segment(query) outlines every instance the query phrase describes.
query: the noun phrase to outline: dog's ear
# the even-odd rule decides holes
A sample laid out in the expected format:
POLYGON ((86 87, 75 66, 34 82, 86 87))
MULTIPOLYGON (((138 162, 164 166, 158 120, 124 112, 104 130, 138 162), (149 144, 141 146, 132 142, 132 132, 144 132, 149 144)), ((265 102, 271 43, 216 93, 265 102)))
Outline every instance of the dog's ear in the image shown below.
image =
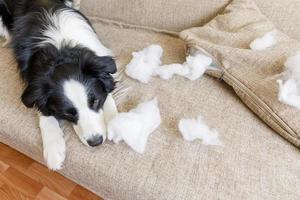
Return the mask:
POLYGON ((117 72, 117 69, 115 61, 112 57, 108 56, 102 56, 104 57, 99 57, 98 60, 100 64, 101 68, 102 71, 108 73, 113 74, 117 72))
POLYGON ((39 95, 41 95, 37 89, 34 89, 34 87, 30 85, 28 85, 24 91, 21 97, 21 99, 24 105, 29 108, 32 108, 39 97, 39 95))
POLYGON ((46 105, 47 97, 45 90, 48 90, 48 84, 44 84, 40 83, 41 84, 29 84, 25 89, 21 97, 21 99, 23 103, 26 107, 31 108, 36 105, 39 109, 40 108, 44 105, 46 105))
POLYGON ((99 78, 100 81, 104 88, 107 93, 108 93, 112 92, 115 88, 115 83, 114 79, 111 74, 107 73, 102 73, 99 78))
POLYGON ((112 57, 108 56, 103 56, 105 57, 94 57, 85 62, 84 66, 83 67, 83 73, 87 75, 89 75, 96 78, 100 81, 104 88, 106 92, 110 92, 114 90, 115 86, 115 82, 114 79, 111 74, 112 74, 116 73, 117 69, 115 61, 112 57))

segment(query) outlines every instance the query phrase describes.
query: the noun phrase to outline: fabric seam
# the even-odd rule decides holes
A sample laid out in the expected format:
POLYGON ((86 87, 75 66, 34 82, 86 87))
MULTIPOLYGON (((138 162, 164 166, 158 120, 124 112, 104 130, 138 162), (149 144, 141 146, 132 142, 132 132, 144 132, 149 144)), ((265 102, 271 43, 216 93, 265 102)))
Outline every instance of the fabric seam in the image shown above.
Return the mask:
POLYGON ((126 23, 117 21, 115 20, 108 19, 99 17, 88 16, 88 17, 92 23, 94 23, 101 22, 106 24, 119 26, 121 28, 125 28, 136 29, 149 31, 166 34, 169 35, 178 37, 179 36, 179 32, 167 30, 168 29, 161 29, 147 26, 143 26, 131 24, 126 23))

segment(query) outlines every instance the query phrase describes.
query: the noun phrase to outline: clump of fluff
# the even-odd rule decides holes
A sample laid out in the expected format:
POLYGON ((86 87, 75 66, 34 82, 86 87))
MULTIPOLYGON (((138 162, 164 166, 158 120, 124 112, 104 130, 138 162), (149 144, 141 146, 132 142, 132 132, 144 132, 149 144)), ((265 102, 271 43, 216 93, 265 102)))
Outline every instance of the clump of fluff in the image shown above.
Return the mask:
POLYGON ((209 57, 204 55, 199 54, 194 56, 189 56, 186 58, 186 62, 183 64, 176 64, 166 65, 158 67, 155 71, 155 75, 159 76, 161 78, 167 80, 171 79, 174 75, 177 75, 185 77, 193 81, 198 79, 202 76, 212 63, 212 58, 209 57))
POLYGON ((163 53, 163 50, 161 46, 157 45, 150 45, 150 46, 138 52, 133 52, 133 57, 130 63, 126 66, 126 71, 125 69, 126 74, 134 79, 138 80, 143 83, 148 83, 153 75, 154 70, 161 64, 161 57, 163 53))
POLYGON ((204 55, 198 54, 200 55, 192 56, 188 56, 184 65, 185 67, 186 65, 189 69, 189 72, 185 77, 193 81, 201 77, 209 67, 212 63, 212 58, 209 57, 204 55))
POLYGON ((193 81, 201 77, 210 66, 212 64, 212 60, 209 56, 199 54, 194 56, 188 56, 185 63, 181 64, 177 64, 163 65, 161 67, 161 57, 163 52, 162 48, 158 45, 152 45, 139 52, 133 52, 133 58, 130 63, 126 67, 126 74, 130 77, 139 81, 143 83, 148 83, 153 76, 158 76, 163 79, 167 80, 171 79, 175 75, 177 75, 185 77, 193 81))
POLYGON ((261 37, 256 39, 250 44, 250 48, 254 50, 263 50, 273 46, 276 45, 277 41, 277 31, 274 30, 274 31, 267 32, 264 36, 261 37))
POLYGON ((158 107, 157 98, 140 104, 135 108, 131 110, 127 113, 121 113, 111 120, 108 125, 108 139, 112 140, 116 143, 123 141, 129 145, 132 149, 139 153, 144 153, 145 149, 148 138, 151 133, 155 131, 161 123, 161 119, 160 112, 158 107))
POLYGON ((278 95, 279 101, 286 104, 297 108, 300 109, 300 52, 299 52, 294 56, 288 58, 284 65, 285 65, 284 80, 279 80, 277 81, 279 85, 279 93, 278 95))
POLYGON ((156 67, 155 74, 156 75, 165 80, 169 80, 170 79, 176 74, 176 75, 185 76, 189 74, 189 68, 180 64, 172 64, 168 65, 164 65, 157 68, 156 67))
POLYGON ((179 129, 184 139, 188 141, 193 141, 197 139, 201 139, 203 143, 203 144, 210 145, 221 145, 221 142, 219 138, 219 134, 217 130, 215 129, 210 129, 205 123, 200 115, 195 119, 181 119, 179 123, 179 129))

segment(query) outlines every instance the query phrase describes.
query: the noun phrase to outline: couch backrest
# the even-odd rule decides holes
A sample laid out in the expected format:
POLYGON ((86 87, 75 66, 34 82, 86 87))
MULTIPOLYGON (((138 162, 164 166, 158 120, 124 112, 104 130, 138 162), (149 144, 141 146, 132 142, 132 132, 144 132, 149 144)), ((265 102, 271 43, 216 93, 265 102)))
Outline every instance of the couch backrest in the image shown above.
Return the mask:
POLYGON ((141 26, 145 26, 174 31, 179 31, 194 26, 198 26, 207 22, 215 16, 220 9, 224 8, 230 0, 82 0, 81 10, 86 14, 93 17, 97 17, 109 19, 125 23, 141 26))
MULTIPOLYGON (((180 31, 191 27, 203 25, 211 19, 227 5, 232 0, 81 0, 81 10, 90 17, 95 17, 118 21, 119 22, 134 25, 145 26, 179 32, 180 31)), ((278 28, 287 33, 292 37, 300 40, 300 0, 254 0, 258 5, 264 14, 269 17, 278 28)))

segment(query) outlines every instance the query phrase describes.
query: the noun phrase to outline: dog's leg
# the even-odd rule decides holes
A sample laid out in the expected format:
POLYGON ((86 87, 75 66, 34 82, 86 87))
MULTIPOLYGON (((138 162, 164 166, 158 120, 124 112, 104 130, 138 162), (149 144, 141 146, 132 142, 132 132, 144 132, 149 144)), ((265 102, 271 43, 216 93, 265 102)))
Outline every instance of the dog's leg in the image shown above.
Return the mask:
POLYGON ((39 124, 40 126, 43 144, 43 148, 44 158, 47 164, 48 168, 54 170, 58 170, 62 169, 63 163, 65 159, 65 151, 66 147, 62 129, 61 129, 57 120, 53 117, 40 116, 40 120, 39 124))

